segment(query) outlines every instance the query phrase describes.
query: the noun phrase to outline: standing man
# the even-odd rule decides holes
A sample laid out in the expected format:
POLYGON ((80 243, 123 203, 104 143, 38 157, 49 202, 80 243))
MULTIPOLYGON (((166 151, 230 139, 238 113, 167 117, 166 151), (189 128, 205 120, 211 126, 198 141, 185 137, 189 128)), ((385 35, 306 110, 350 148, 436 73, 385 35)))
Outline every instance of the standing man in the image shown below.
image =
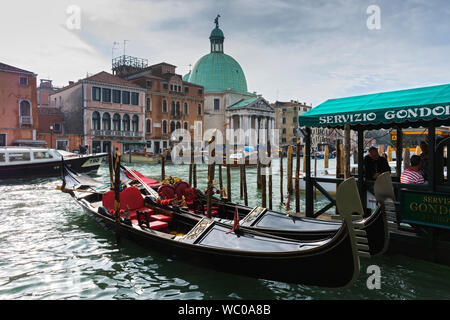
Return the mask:
POLYGON ((370 180, 374 180, 381 174, 385 172, 390 172, 391 170, 386 158, 379 156, 377 147, 373 146, 369 148, 369 154, 365 156, 364 161, 365 175, 366 179, 370 180))

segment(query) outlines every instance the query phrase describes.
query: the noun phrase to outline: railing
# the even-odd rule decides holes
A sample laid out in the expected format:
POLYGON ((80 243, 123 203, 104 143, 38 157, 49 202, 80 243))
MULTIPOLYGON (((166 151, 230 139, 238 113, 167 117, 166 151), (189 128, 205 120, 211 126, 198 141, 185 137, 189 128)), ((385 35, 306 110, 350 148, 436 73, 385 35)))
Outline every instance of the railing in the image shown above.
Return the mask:
POLYGON ((144 133, 139 131, 138 132, 134 131, 125 131, 107 130, 91 130, 91 135, 94 136, 113 137, 139 137, 139 138, 144 136, 144 133))
POLYGON ((21 127, 23 125, 32 125, 32 117, 30 116, 20 116, 20 123, 21 127))

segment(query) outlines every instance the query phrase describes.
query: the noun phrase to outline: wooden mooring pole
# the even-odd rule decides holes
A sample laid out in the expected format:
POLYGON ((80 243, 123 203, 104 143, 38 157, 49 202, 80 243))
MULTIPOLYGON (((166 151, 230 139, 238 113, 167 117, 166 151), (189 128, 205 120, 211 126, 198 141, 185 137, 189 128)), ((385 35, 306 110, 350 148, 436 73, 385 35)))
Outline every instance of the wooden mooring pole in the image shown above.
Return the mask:
POLYGON ((296 147, 296 161, 295 180, 295 187, 296 207, 296 212, 299 213, 300 211, 300 187, 299 183, 300 169, 300 140, 297 140, 296 147))
POLYGON ((273 206, 272 197, 272 163, 271 154, 272 152, 271 147, 272 149, 270 139, 268 139, 268 145, 267 143, 268 149, 268 156, 270 160, 269 164, 268 173, 268 189, 269 205, 269 209, 272 210, 272 204, 273 206))
POLYGON ((166 153, 167 151, 165 147, 163 150, 163 152, 161 156, 161 180, 162 182, 165 178, 165 167, 166 153))
POLYGON ((283 151, 281 148, 280 155, 280 202, 283 203, 284 194, 283 193, 283 151))
POLYGON ((292 184, 293 174, 293 168, 292 164, 293 158, 293 149, 292 145, 289 145, 288 149, 287 158, 287 192, 288 194, 292 194, 293 190, 292 184))

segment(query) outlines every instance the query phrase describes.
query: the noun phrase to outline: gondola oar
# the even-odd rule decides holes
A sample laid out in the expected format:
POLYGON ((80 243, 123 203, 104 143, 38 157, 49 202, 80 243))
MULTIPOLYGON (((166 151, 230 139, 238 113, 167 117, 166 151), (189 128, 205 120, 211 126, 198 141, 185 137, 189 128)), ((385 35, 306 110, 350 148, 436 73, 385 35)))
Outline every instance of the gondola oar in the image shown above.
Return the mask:
POLYGON ((114 189, 115 198, 114 203, 115 214, 116 228, 116 235, 117 243, 120 244, 120 154, 118 151, 115 153, 114 166, 114 174, 115 174, 113 183, 114 189))
POLYGON ((150 194, 154 199, 156 199, 160 198, 159 194, 144 182, 135 172, 126 166, 125 165, 121 165, 122 168, 128 172, 144 187, 150 194))

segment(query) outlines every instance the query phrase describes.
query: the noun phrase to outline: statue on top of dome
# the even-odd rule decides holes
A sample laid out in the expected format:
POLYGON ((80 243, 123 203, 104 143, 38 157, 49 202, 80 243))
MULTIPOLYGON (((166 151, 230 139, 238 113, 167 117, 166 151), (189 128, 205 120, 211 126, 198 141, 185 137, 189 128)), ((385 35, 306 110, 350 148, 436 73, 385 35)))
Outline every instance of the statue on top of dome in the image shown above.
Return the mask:
POLYGON ((220 14, 218 14, 214 21, 215 25, 216 23, 216 28, 219 28, 219 18, 221 17, 220 14))

